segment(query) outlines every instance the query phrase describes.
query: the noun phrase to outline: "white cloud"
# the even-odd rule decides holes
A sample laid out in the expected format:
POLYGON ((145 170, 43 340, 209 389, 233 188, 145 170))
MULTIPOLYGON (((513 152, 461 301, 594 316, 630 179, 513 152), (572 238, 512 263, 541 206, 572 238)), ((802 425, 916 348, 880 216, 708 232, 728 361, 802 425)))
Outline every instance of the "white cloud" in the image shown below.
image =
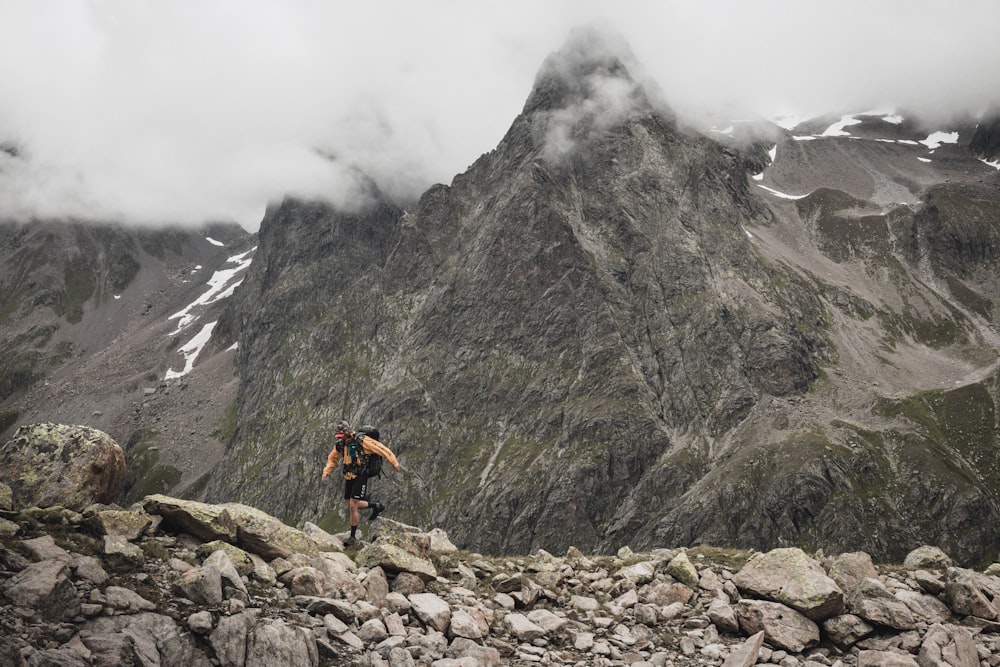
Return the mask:
POLYGON ((21 157, 0 153, 0 217, 65 216, 112 218, 151 223, 237 219, 253 229, 266 203, 290 193, 348 204, 357 201, 359 167, 397 198, 415 197, 433 182, 446 182, 496 145, 521 108, 542 60, 561 45, 572 27, 606 16, 623 36, 671 106, 685 114, 797 116, 883 106, 942 118, 959 110, 978 112, 999 101, 1000 42, 993 33, 1000 20, 1000 4, 989 0, 897 0, 800 3, 794 0, 632 1, 605 2, 572 0, 487 2, 385 0, 375 3, 309 0, 206 0, 199 2, 92 0, 0 0, 0 139, 17 141, 21 157))

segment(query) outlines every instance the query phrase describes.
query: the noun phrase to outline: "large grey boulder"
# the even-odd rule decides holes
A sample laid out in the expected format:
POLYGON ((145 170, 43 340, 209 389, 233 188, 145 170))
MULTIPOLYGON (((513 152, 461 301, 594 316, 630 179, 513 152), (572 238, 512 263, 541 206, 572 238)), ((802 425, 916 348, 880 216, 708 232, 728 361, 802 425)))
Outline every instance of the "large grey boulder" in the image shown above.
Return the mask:
POLYGON ((296 553, 316 556, 319 552, 317 544, 303 532, 258 509, 238 503, 212 504, 183 500, 162 495, 153 495, 144 498, 143 507, 148 513, 162 516, 165 524, 177 530, 189 533, 205 541, 217 539, 236 544, 246 551, 257 554, 268 560, 280 557, 286 558, 296 553))
POLYGON ((913 614, 905 602, 899 599, 891 592, 877 579, 868 578, 862 581, 849 598, 851 611, 871 623, 890 627, 899 630, 909 630, 916 627, 916 621, 913 614))
POLYGON ((797 548, 774 549, 749 561, 735 576, 734 582, 741 591, 769 600, 782 603, 800 612, 812 620, 819 621, 841 613, 844 609, 844 595, 839 586, 826 574, 821 565, 797 548))
POLYGON ((61 506, 79 511, 95 503, 111 503, 116 499, 124 483, 126 468, 124 454, 120 446, 106 433, 90 427, 47 423, 38 423, 19 427, 12 438, 0 449, 0 477, 12 490, 12 508, 61 506))
POLYGON ((952 559, 939 548, 935 546, 929 546, 925 545, 913 550, 905 557, 903 565, 909 569, 918 569, 945 570, 953 565, 952 559))
POLYGON ((771 645, 792 652, 799 653, 819 642, 820 638, 819 628, 813 621, 797 611, 783 604, 769 601, 743 599, 736 604, 736 613, 741 629, 746 633, 752 635, 763 631, 766 641, 771 645))

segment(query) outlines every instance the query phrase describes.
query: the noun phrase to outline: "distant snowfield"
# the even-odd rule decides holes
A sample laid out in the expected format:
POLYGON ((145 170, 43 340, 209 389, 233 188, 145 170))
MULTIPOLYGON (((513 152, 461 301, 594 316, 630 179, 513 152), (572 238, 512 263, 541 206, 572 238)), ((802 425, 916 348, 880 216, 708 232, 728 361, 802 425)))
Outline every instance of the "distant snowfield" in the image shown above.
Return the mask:
POLYGON ((212 332, 218 322, 212 322, 204 325, 200 331, 190 341, 180 348, 180 352, 185 356, 185 367, 180 371, 175 371, 168 369, 165 375, 165 381, 182 377, 191 371, 197 358, 211 337, 212 332))
POLYGON ((767 191, 773 195, 783 199, 796 200, 801 199, 809 195, 792 195, 775 190, 766 186, 760 185, 759 184, 756 186, 767 191))
MULTIPOLYGON (((227 259, 227 264, 236 264, 233 268, 216 271, 208 281, 209 289, 184 309, 170 316, 168 320, 179 319, 177 328, 168 335, 175 336, 200 317, 192 311, 201 306, 206 306, 232 295, 234 291, 243 281, 241 274, 250 266, 256 246, 247 252, 232 256, 227 259)), ((191 371, 197 358, 208 341, 217 322, 212 322, 204 325, 198 333, 179 349, 185 359, 185 367, 180 371, 175 371, 171 368, 167 370, 164 379, 169 380, 182 377, 191 371)))
POLYGON ((1000 158, 996 161, 989 161, 985 159, 980 158, 980 161, 989 166, 995 169, 1000 170, 1000 158))
POLYGON ((959 132, 946 132, 938 131, 932 133, 925 139, 920 141, 919 143, 925 145, 931 150, 935 150, 943 144, 954 144, 958 142, 959 138, 959 132))
POLYGON ((862 121, 858 119, 853 115, 845 115, 837 122, 832 124, 822 133, 819 136, 827 137, 850 136, 850 133, 844 130, 845 127, 862 123, 862 121))
POLYGON ((175 335, 191 324, 198 317, 191 312, 196 307, 210 304, 232 295, 233 291, 242 283, 242 278, 235 280, 236 276, 246 270, 252 262, 252 253, 257 249, 255 247, 247 252, 232 256, 227 259, 227 263, 236 263, 236 267, 215 272, 208 282, 209 289, 192 303, 182 310, 170 316, 168 320, 179 319, 177 327, 170 335, 175 335))
POLYGON ((206 241, 207 241, 213 245, 221 247, 225 247, 225 244, 221 242, 210 237, 206 237, 206 241))

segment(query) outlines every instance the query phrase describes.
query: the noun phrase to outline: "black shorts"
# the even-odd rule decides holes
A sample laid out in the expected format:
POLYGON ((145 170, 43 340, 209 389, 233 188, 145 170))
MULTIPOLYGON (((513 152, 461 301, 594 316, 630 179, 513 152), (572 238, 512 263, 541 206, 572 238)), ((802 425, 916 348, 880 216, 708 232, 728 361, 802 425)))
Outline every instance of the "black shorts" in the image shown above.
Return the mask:
POLYGON ((368 477, 362 474, 353 479, 345 480, 344 495, 345 500, 353 499, 362 500, 367 500, 367 487, 368 477))

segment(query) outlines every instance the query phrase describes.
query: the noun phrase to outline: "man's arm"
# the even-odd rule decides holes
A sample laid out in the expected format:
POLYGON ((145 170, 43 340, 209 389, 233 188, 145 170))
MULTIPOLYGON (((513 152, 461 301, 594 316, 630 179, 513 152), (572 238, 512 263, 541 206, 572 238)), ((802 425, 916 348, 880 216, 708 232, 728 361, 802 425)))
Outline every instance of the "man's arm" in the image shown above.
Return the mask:
POLYGON ((322 479, 324 480, 332 473, 341 457, 341 453, 334 446, 328 456, 327 462, 323 470, 322 479))
POLYGON ((396 456, 387 446, 375 439, 369 436, 365 436, 361 443, 366 452, 377 454, 387 459, 396 470, 400 470, 400 466, 396 456))

